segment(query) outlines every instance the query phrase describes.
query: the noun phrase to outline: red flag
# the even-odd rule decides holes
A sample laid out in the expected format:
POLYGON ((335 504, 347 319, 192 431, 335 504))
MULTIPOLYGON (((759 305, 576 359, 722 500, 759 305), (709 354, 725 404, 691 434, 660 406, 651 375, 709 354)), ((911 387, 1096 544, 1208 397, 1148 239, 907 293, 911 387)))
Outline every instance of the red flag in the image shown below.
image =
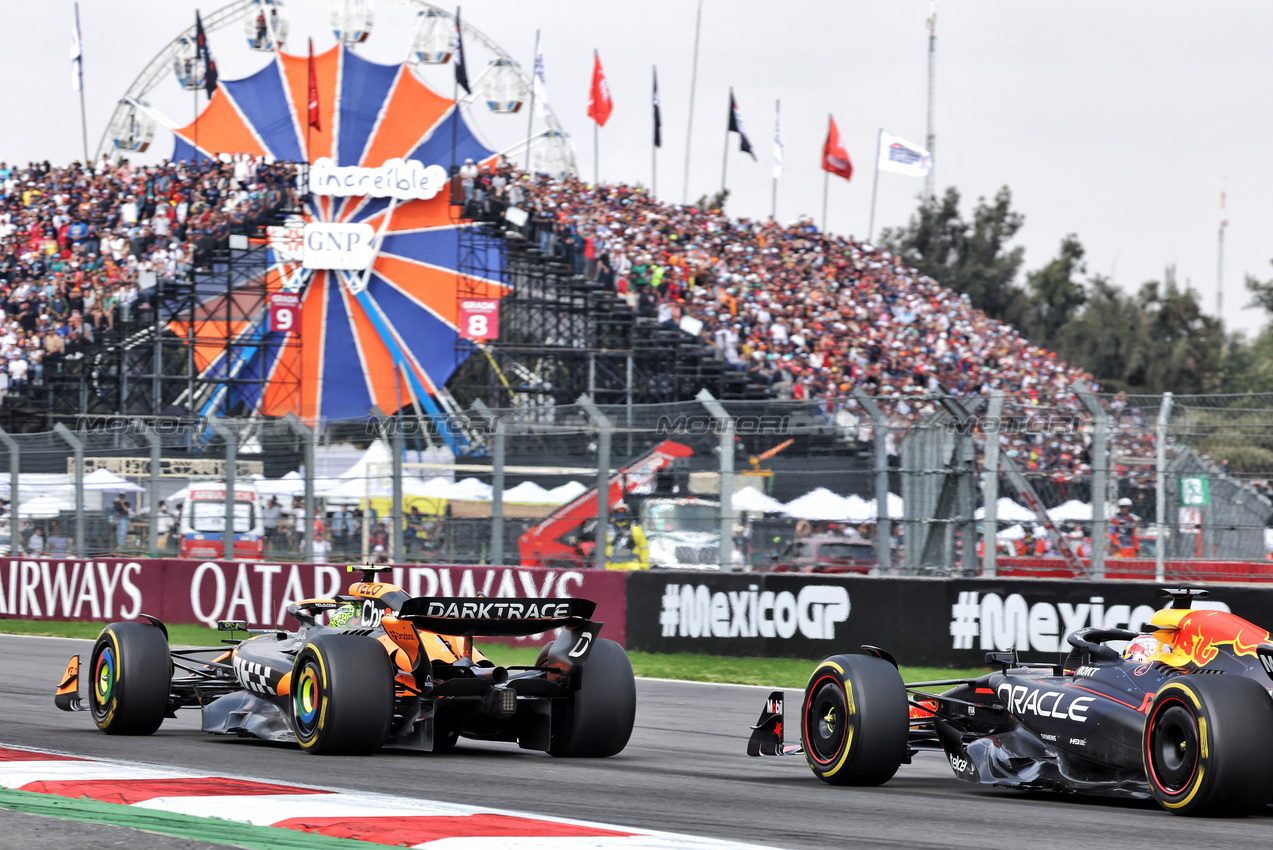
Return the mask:
POLYGON ((317 80, 312 43, 312 37, 309 41, 308 72, 308 125, 314 129, 321 130, 319 107, 319 100, 317 80))
POLYGON ((827 139, 824 144, 822 160, 822 170, 838 175, 847 180, 851 179, 853 169, 847 152, 841 142, 836 124, 831 116, 827 139))
POLYGON ((594 68, 591 87, 589 95, 587 114, 601 126, 606 123, 612 111, 612 102, 609 90, 599 58, 599 54, 594 50, 594 68))

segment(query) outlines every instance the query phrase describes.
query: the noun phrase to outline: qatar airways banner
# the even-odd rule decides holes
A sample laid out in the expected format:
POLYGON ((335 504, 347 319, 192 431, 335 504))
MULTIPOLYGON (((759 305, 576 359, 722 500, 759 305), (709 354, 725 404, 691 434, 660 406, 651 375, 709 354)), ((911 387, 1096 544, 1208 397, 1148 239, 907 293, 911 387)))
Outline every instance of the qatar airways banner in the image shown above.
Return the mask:
MULTIPOLYGON (((218 620, 242 619, 254 628, 295 628, 297 623, 286 615, 287 606, 296 600, 342 594, 360 576, 346 571, 343 565, 116 558, 77 560, 0 558, 0 618, 119 621, 135 619, 144 612, 169 623, 201 623, 214 629, 218 620)), ((621 573, 587 570, 423 565, 396 567, 382 578, 414 596, 473 597, 483 594, 493 598, 565 597, 590 599, 598 604, 594 618, 605 624, 603 636, 625 644, 626 612, 624 577, 621 573)), ((542 636, 491 639, 531 646, 543 642, 542 636)))

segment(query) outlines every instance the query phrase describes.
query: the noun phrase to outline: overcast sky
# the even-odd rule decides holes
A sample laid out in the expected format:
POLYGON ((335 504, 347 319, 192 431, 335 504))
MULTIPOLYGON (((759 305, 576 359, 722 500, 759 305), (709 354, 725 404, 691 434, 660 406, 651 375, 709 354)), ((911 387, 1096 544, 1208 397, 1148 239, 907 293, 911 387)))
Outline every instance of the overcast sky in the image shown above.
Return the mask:
MULTIPOLYGON (((1133 291, 1172 264, 1215 310, 1220 192, 1228 186, 1224 318, 1230 327, 1257 329, 1264 316, 1245 307, 1244 274, 1273 277, 1273 165, 1257 148, 1268 140, 1273 119, 1263 91, 1273 69, 1273 4, 1260 0, 1221 2, 1070 0, 943 0, 939 3, 935 161, 938 187, 957 186, 968 202, 1008 184, 1027 223, 1019 235, 1029 270, 1053 257, 1063 235, 1075 232, 1088 250, 1088 267, 1133 291)), ((801 0, 780 4, 741 0, 705 0, 688 190, 690 199, 719 190, 729 87, 733 85, 758 159, 754 164, 732 141, 728 170, 733 215, 765 216, 770 210, 774 102, 781 98, 787 166, 778 187, 778 217, 820 216, 823 182, 819 161, 828 113, 834 114, 856 171, 851 183, 831 177, 829 228, 866 237, 877 129, 923 143, 926 130, 927 0, 801 0)), ((601 179, 651 183, 650 66, 658 65, 664 117, 664 145, 659 155, 658 194, 678 203, 682 197, 695 5, 693 0, 470 0, 463 16, 528 66, 536 29, 542 29, 550 100, 577 147, 582 174, 593 172, 592 126, 585 113, 593 49, 599 49, 615 102, 614 115, 600 134, 601 179)), ((9 37, 0 57, 0 160, 67 162, 81 153, 78 99, 69 85, 68 49, 72 2, 3 0, 0 21, 9 37)), ((187 0, 88 0, 81 4, 90 149, 95 149, 112 107, 147 62, 192 21, 196 4, 187 0)), ((361 52, 375 61, 402 61, 409 47, 412 13, 401 0, 375 0, 377 27, 361 52)), ((329 0, 288 0, 290 51, 301 52, 307 35, 321 52, 335 41, 327 22, 329 0)), ((884 173, 880 178, 875 229, 906 222, 923 181, 884 173)), ((226 77, 244 76, 264 64, 265 56, 247 50, 240 24, 212 34, 211 45, 226 77)), ((167 75, 152 95, 153 105, 185 124, 192 99, 167 75)), ((481 125, 496 148, 525 132, 525 118, 490 116, 481 125)), ((151 156, 171 152, 171 135, 160 129, 151 156)), ((210 1, 200 6, 205 16, 221 5, 210 1)))

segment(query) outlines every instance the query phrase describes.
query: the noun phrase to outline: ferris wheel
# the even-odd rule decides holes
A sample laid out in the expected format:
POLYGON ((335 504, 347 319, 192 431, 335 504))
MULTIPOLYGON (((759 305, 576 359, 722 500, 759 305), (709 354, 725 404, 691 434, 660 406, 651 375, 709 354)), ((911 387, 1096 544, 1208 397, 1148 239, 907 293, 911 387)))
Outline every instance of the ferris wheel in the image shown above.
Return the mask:
MULTIPOLYGON (((485 146, 532 170, 560 176, 578 172, 575 146, 546 99, 534 104, 534 126, 526 133, 522 122, 511 122, 505 117, 523 113, 531 98, 531 77, 509 53, 466 19, 462 24, 469 70, 482 69, 471 81, 472 94, 461 93, 459 107, 468 125, 482 137, 485 146)), ((182 90, 195 92, 204 87, 205 72, 195 46, 195 26, 191 26, 173 39, 151 59, 116 103, 96 151, 96 157, 120 157, 149 150, 158 127, 175 130, 185 123, 168 118, 151 100, 166 86, 175 85, 182 90)), ((290 26, 283 0, 236 0, 202 17, 205 33, 240 27, 247 50, 263 53, 281 52, 287 45, 290 26)), ((455 13, 421 0, 394 0, 414 12, 411 39, 406 63, 417 76, 424 77, 452 60, 455 13)), ((374 0, 331 0, 328 17, 332 32, 344 47, 353 51, 368 41, 376 25, 374 0)))

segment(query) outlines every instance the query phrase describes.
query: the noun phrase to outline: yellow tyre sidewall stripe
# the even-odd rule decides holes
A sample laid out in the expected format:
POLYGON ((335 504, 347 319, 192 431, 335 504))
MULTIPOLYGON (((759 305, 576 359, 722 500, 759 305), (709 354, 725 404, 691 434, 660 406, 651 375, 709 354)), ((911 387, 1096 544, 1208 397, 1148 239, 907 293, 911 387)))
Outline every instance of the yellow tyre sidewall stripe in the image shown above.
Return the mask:
POLYGON ((856 713, 851 683, 848 679, 843 669, 838 663, 831 661, 826 661, 816 669, 810 679, 811 683, 816 680, 821 672, 828 668, 835 670, 839 674, 838 679, 842 686, 846 699, 846 714, 847 732, 840 759, 829 769, 816 768, 821 775, 829 777, 836 775, 845 765, 852 748, 854 729, 855 724, 853 719, 856 713))
MULTIPOLYGON (((1188 805, 1201 789, 1205 775, 1209 752, 1208 731, 1206 719, 1202 714, 1202 704, 1196 694, 1186 684, 1179 682, 1171 682, 1158 691, 1157 698, 1161 698, 1164 694, 1179 693, 1188 699, 1195 709, 1195 716, 1198 726, 1200 753, 1198 771, 1191 786, 1182 798, 1174 800, 1163 799, 1158 802, 1169 809, 1179 809, 1188 805)), ((1149 752, 1144 753, 1146 776, 1150 776, 1149 752)), ((1148 734, 1144 738, 1148 742, 1148 734)))

